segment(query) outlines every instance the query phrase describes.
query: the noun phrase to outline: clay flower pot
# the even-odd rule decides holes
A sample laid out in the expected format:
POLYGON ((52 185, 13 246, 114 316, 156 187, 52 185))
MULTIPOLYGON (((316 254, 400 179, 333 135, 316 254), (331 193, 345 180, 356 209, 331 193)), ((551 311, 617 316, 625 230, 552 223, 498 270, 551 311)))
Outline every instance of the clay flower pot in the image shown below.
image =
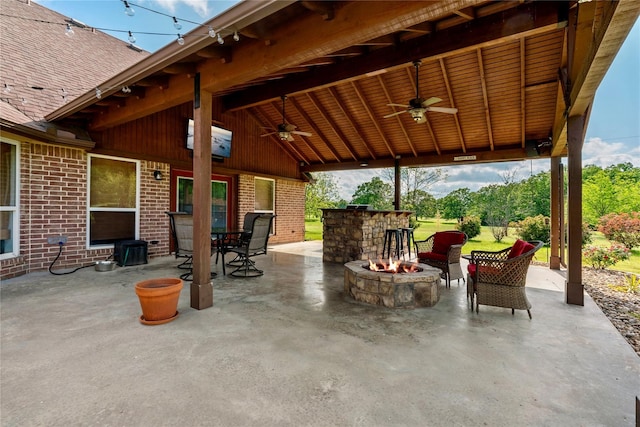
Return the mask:
POLYGON ((142 324, 153 325, 166 323, 175 319, 178 315, 177 307, 181 289, 183 286, 183 280, 176 278, 155 278, 136 283, 135 287, 135 291, 138 296, 142 310, 142 315, 139 320, 142 324))

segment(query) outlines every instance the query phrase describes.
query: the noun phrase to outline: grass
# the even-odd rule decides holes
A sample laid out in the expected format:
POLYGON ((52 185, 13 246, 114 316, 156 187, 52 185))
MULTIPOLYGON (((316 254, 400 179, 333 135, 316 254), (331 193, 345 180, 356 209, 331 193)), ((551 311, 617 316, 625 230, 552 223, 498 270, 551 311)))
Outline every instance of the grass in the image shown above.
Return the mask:
MULTIPOLYGON (((512 246, 517 238, 514 231, 510 229, 508 236, 503 239, 500 243, 495 242, 493 236, 489 227, 482 226, 480 235, 468 241, 463 248, 463 253, 469 253, 473 250, 482 250, 497 251, 512 246)), ((432 218, 430 219, 421 219, 419 222, 420 226, 414 230, 414 236, 416 240, 423 240, 437 231, 454 230, 457 223, 456 220, 445 220, 432 218)), ((613 270, 640 274, 640 249, 633 249, 629 259, 618 263, 609 269, 613 270)), ((307 219, 305 222, 305 240, 322 240, 322 223, 319 219, 311 220, 307 219)), ((606 239, 600 232, 594 232, 592 245, 603 246, 608 246, 612 243, 606 239)), ((544 247, 536 253, 535 260, 543 262, 548 262, 550 254, 550 248, 544 247)), ((583 265, 588 266, 586 262, 583 261, 583 265)))

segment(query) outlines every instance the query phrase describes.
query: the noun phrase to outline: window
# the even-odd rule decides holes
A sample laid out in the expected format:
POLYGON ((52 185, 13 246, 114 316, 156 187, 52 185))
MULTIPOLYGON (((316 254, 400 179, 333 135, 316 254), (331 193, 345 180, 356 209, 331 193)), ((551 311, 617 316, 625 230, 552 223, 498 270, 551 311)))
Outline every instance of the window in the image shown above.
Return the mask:
MULTIPOLYGON (((275 181, 271 179, 261 178, 256 177, 254 181, 255 188, 254 197, 255 202, 254 209, 255 212, 275 214, 275 181)), ((271 232, 273 235, 275 228, 275 221, 273 222, 271 232)))
POLYGON ((18 192, 19 184, 19 145, 15 142, 3 139, 0 143, 0 259, 13 257, 19 255, 19 196, 18 192))
POLYGON ((89 155, 89 171, 88 178, 89 182, 88 213, 88 241, 89 247, 100 245, 108 245, 120 240, 133 240, 137 238, 139 231, 139 174, 140 164, 136 161, 93 155, 89 155))
MULTIPOLYGON (((228 182, 223 180, 212 180, 211 185, 211 228, 227 228, 228 222, 228 182)), ((193 213, 193 177, 178 176, 177 187, 177 210, 181 212, 193 213)))

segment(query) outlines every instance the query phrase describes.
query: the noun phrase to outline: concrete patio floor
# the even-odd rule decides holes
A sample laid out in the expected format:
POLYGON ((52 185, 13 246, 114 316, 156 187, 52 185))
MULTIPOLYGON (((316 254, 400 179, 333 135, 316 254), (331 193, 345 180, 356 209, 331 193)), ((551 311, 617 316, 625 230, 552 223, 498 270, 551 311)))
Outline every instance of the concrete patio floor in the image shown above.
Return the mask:
POLYGON ((584 307, 565 305, 563 273, 531 266, 527 292, 533 306, 531 321, 525 312, 482 306, 478 315, 468 309, 465 284, 453 282, 449 290, 441 283, 441 296, 437 306, 413 310, 387 309, 355 303, 343 295, 343 266, 323 263, 321 241, 274 246, 256 261, 266 274, 260 278, 241 279, 219 275, 214 280, 214 307, 199 311, 190 308, 188 282, 181 294, 178 319, 165 325, 145 326, 137 321, 141 313, 133 284, 151 277, 178 277, 177 261, 172 257, 154 259, 147 265, 119 268, 111 272, 96 272, 91 267, 63 277, 40 272, 8 280, 1 283, 0 418, 2 426, 116 425, 121 426, 441 426, 467 425, 622 426, 636 424, 635 397, 640 394, 640 359, 587 294, 584 307))

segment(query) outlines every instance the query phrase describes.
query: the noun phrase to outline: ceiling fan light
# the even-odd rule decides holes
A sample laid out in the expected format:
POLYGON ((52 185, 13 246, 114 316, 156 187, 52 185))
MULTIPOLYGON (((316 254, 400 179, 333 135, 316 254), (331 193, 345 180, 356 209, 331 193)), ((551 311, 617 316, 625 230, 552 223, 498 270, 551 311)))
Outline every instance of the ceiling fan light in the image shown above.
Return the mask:
POLYGON ((427 111, 423 108, 416 108, 409 111, 412 117, 415 122, 419 122, 423 120, 425 111, 427 111))
POLYGON ((288 140, 289 136, 290 138, 290 133, 286 131, 279 131, 278 134, 280 139, 284 141, 288 140))

